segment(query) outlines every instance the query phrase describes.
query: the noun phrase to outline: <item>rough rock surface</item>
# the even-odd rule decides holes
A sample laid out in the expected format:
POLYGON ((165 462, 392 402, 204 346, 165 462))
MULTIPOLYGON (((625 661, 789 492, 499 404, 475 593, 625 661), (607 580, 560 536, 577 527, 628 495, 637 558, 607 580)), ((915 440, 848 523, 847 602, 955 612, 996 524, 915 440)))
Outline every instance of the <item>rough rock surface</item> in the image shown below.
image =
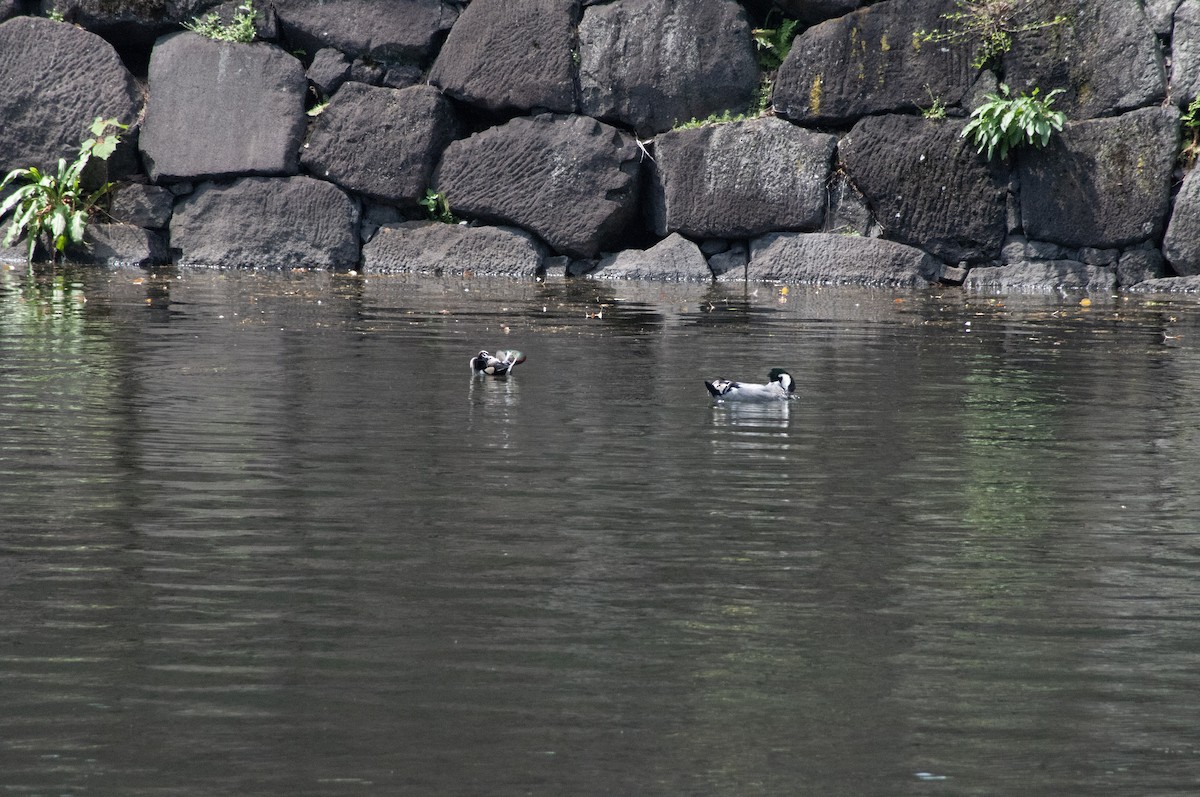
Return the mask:
POLYGON ((655 139, 653 177, 649 200, 656 233, 663 237, 674 230, 695 238, 749 238, 774 230, 814 230, 822 226, 826 189, 837 141, 835 136, 808 131, 783 120, 767 117, 748 121, 714 125, 663 133, 655 139))
POLYGON ((320 93, 321 97, 331 97, 351 75, 351 63, 344 54, 334 48, 323 48, 314 56, 306 73, 306 77, 320 93))
POLYGON ((1025 234, 1032 239, 1050 241, 1072 247, 1119 248, 1155 237, 1164 229, 1169 208, 1171 178, 1178 150, 1179 116, 1177 108, 1145 108, 1119 117, 1070 123, 1042 149, 1022 149, 1018 155, 1021 190, 1021 210, 1025 234))
POLYGON ((1186 276, 1158 278, 1144 281, 1131 286, 1129 290, 1136 293, 1200 293, 1200 275, 1190 275, 1186 276))
POLYGON ((111 206, 108 214, 116 221, 151 229, 164 229, 168 226, 173 209, 174 195, 166 188, 133 183, 118 186, 111 195, 111 206))
POLYGON ((1200 274, 1200 169, 1193 169, 1185 178, 1175 200, 1174 208, 1163 242, 1163 253, 1171 265, 1175 273, 1182 276, 1200 274))
MULTIPOLYGON (((925 286, 939 278, 943 267, 941 262, 921 250, 891 241, 828 233, 772 233, 752 241, 750 260, 745 271, 745 279, 752 281, 775 281, 826 284, 846 284, 903 287, 925 286)), ((743 276, 735 270, 722 276, 720 281, 739 280, 743 276)))
POLYGON ((643 136, 671 129, 676 124, 726 111, 742 112, 751 105, 759 79, 747 18, 743 9, 733 0, 627 0, 586 8, 579 29, 581 112, 596 118, 627 124, 643 136))
POLYGON ((394 203, 414 202, 424 195, 434 168, 444 149, 457 133, 458 124, 451 104, 432 86, 415 86, 403 89, 373 87, 360 83, 345 83, 333 97, 323 112, 313 121, 308 140, 301 152, 301 163, 309 173, 371 198, 394 203))
POLYGON ((131 77, 112 46, 98 36, 74 26, 42 18, 18 17, 0 25, 0 176, 15 168, 52 166, 60 157, 74 158, 95 117, 116 118, 123 123, 132 123, 137 116, 140 102, 131 77))
POLYGON ((777 0, 772 4, 761 1, 749 0, 746 7, 757 7, 758 13, 768 13, 772 7, 777 7, 784 17, 799 20, 803 26, 807 27, 823 21, 841 16, 868 4, 871 0, 777 0))
POLYGON ((473 0, 453 27, 430 73, 429 82, 458 100, 493 111, 539 109, 567 113, 576 110, 572 55, 575 39, 576 0, 473 0))
POLYGON ((273 4, 279 19, 280 32, 289 47, 298 47, 312 54, 325 47, 333 47, 353 58, 366 56, 377 62, 425 63, 430 59, 439 37, 453 25, 458 13, 454 7, 438 0, 276 0, 273 4))
POLYGON ((529 234, 513 228, 458 225, 426 221, 414 221, 383 226, 363 249, 363 269, 368 272, 387 272, 490 275, 520 277, 533 277, 541 270, 545 253, 543 247, 529 234))
POLYGON ((358 204, 334 184, 303 176, 281 178, 247 177, 228 185, 204 183, 177 204, 170 226, 171 249, 180 252, 177 262, 183 265, 242 267, 357 268, 359 261, 358 231, 359 215, 358 204))
POLYGON ((840 159, 854 185, 861 191, 885 232, 883 237, 920 247, 947 262, 991 260, 998 256, 1006 234, 1006 203, 1008 176, 1003 168, 978 156, 972 143, 960 137, 963 122, 954 120, 929 120, 913 116, 886 115, 864 119, 839 144, 840 159))
POLYGON ((1184 107, 1200 93, 1200 5, 1192 1, 1180 4, 1174 15, 1174 33, 1172 43, 1172 57, 1170 79, 1171 96, 1176 103, 1184 107))
POLYGON ((602 258, 598 265, 588 276, 604 278, 616 278, 684 282, 710 282, 713 278, 713 273, 699 247, 676 232, 646 250, 627 250, 602 258))
POLYGON ((167 246, 161 234, 135 225, 119 223, 91 223, 85 230, 83 246, 74 246, 68 251, 72 262, 94 265, 109 266, 151 267, 169 262, 167 246))
POLYGON ((534 232, 559 252, 576 257, 592 257, 603 248, 614 248, 637 211, 640 151, 632 137, 612 127, 581 115, 557 116, 546 114, 531 118, 520 118, 450 144, 434 174, 435 189, 445 195, 456 214, 503 224, 513 224, 534 232))
POLYGON ((1143 248, 1126 251, 1120 255, 1116 269, 1117 284, 1121 287, 1127 287, 1148 280, 1161 278, 1166 275, 1166 265, 1163 255, 1158 249, 1150 248, 1143 248))
POLYGON ((1165 71, 1157 39, 1138 0, 1044 0, 1026 7, 1036 8, 1036 20, 1049 20, 1060 14, 1069 18, 1067 23, 1013 35, 1013 48, 1003 59, 1006 81, 1015 90, 1063 88, 1065 92, 1056 98, 1054 107, 1075 120, 1112 115, 1136 108, 1160 104, 1165 92, 1165 71))
POLYGON ((952 0, 942 0, 914 9, 908 0, 887 0, 815 26, 798 35, 777 75, 772 102, 778 113, 804 124, 849 125, 866 115, 899 111, 910 112, 929 105, 936 99, 949 107, 959 104, 975 80, 976 71, 970 64, 973 56, 969 44, 951 43, 914 45, 918 30, 934 30, 945 24, 940 15, 955 10, 952 0))
POLYGON ((1112 268, 1088 265, 1077 261, 1061 260, 1048 262, 1031 262, 1000 266, 971 268, 963 284, 966 289, 980 292, 999 293, 1005 292, 1028 293, 1054 292, 1061 290, 1079 290, 1095 292, 1113 292, 1116 288, 1116 277, 1112 268))
POLYGON ((214 41, 190 32, 168 35, 156 43, 149 66, 150 94, 139 144, 151 178, 155 181, 239 175, 296 174, 299 169, 298 151, 305 129, 304 98, 306 83, 302 66, 296 58, 271 44, 259 43, 246 44, 214 41))

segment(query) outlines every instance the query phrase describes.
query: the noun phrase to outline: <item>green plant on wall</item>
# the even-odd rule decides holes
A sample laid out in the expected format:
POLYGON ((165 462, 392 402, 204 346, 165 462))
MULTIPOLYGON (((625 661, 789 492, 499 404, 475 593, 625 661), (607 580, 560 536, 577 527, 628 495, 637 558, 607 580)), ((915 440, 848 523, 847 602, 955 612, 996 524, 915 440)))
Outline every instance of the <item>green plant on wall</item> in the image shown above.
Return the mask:
POLYGON ((17 186, 0 204, 0 220, 11 214, 11 220, 3 241, 3 246, 12 246, 23 239, 27 245, 27 261, 32 264, 37 244, 42 239, 53 260, 70 245, 82 242, 88 218, 96 208, 100 200, 112 187, 113 183, 106 183, 94 191, 86 192, 81 186, 82 173, 91 159, 108 160, 120 140, 118 131, 128 128, 114 119, 97 118, 90 127, 91 137, 83 141, 75 160, 59 159, 56 170, 52 172, 33 167, 13 169, 0 182, 0 196, 11 186, 17 186))
MULTIPOLYGON (((780 18, 778 24, 773 27, 753 28, 752 33, 755 46, 756 60, 763 75, 756 93, 753 113, 757 115, 764 113, 769 109, 776 73, 787 57, 799 29, 799 21, 794 19, 780 18)), ((767 23, 771 22, 771 15, 768 15, 767 23)))
POLYGON ((418 200, 418 204, 425 208, 431 220, 452 224, 457 224, 460 220, 452 213, 448 200, 444 194, 428 188, 423 199, 418 200))
POLYGON ((1181 159, 1184 167, 1189 169, 1194 166, 1200 153, 1200 95, 1191 101, 1181 117, 1181 122, 1185 138, 1185 142, 1181 154, 1181 159))
POLYGON ((944 27, 933 31, 919 30, 914 33, 914 45, 918 46, 922 43, 947 43, 976 42, 976 48, 971 66, 980 69, 997 65, 1001 57, 1010 51, 1016 35, 1063 24, 1069 21, 1065 15, 1057 15, 1049 20, 1020 21, 1034 13, 1031 0, 956 0, 957 11, 946 13, 941 17, 946 23, 944 27))
POLYGON ((1055 96, 1063 92, 1056 88, 1041 98, 1039 87, 1027 94, 1022 93, 1014 97, 1006 84, 999 84, 1001 94, 988 94, 983 104, 973 111, 960 136, 970 139, 980 153, 985 153, 990 161, 996 153, 1003 160, 1013 148, 1025 145, 1046 146, 1053 132, 1062 131, 1066 115, 1051 108, 1055 96))
POLYGON ((213 12, 183 24, 186 29, 214 40, 247 43, 254 41, 256 36, 255 21, 255 13, 252 0, 247 1, 238 6, 230 23, 223 23, 218 13, 213 12))

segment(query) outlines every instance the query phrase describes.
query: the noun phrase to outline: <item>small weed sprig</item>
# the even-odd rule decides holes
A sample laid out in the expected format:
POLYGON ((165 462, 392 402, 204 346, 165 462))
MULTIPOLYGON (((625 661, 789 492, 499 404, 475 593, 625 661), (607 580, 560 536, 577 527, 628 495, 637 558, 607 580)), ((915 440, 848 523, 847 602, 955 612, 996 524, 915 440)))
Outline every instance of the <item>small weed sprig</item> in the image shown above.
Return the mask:
POLYGON ((1001 159, 1005 158, 1011 149, 1024 145, 1046 146, 1053 132, 1062 130, 1066 119, 1064 113, 1050 109, 1054 99, 1063 89, 1055 89, 1039 99, 1040 89, 1035 87, 1032 92, 1013 97, 1007 84, 999 84, 1002 95, 988 94, 985 103, 973 110, 960 136, 972 140, 980 153, 985 153, 989 161, 997 151, 1001 159))
POLYGON ((256 36, 255 21, 255 13, 252 0, 248 0, 238 6, 230 23, 223 23, 218 13, 213 12, 183 24, 185 28, 198 34, 214 40, 244 43, 253 42, 256 36))
POLYGON ((1200 154, 1200 95, 1191 101, 1181 117, 1181 123, 1185 136, 1189 139, 1184 145, 1180 155, 1183 166, 1187 169, 1193 168, 1200 154))
POLYGON ((996 66, 1001 58, 1012 49, 1014 35, 1067 23, 1068 17, 1057 14, 1053 19, 1019 22, 1018 18, 1032 9, 1029 0, 955 0, 959 11, 943 14, 942 18, 947 24, 946 28, 931 31, 919 30, 914 33, 914 46, 924 43, 957 43, 965 41, 977 41, 972 67, 979 69, 996 66))

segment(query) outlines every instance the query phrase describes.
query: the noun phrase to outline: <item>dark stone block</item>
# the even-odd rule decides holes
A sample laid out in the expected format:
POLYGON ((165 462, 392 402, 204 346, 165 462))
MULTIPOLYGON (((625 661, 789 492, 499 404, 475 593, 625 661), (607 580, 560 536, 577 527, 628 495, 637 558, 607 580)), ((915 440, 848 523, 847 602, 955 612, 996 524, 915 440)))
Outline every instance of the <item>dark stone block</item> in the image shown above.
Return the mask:
POLYGON ((148 268, 170 262, 165 240, 161 234, 132 224, 112 223, 114 224, 95 223, 87 225, 83 245, 70 247, 67 252, 71 260, 78 263, 110 267, 127 266, 148 268))
POLYGON ((1049 293, 1061 291, 1113 292, 1116 288, 1116 278, 1113 270, 1105 267, 1087 265, 1078 261, 1061 260, 1045 262, 1030 262, 1001 266, 971 268, 963 285, 968 290, 991 293, 1049 293))
POLYGON ((1070 123, 1043 148, 1025 148, 1018 151, 1024 233, 1030 237, 1072 247, 1120 248, 1158 236, 1165 227, 1170 201, 1170 187, 1179 144, 1179 111, 1173 107, 1144 109, 1113 118, 1070 123))
POLYGON ((414 221, 382 227, 363 249, 363 269, 367 272, 385 272, 488 275, 522 277, 533 277, 541 271, 545 250, 534 237, 523 231, 510 228, 414 221))
MULTIPOLYGON (((821 233, 774 233, 752 240, 750 259, 744 274, 749 281, 775 281, 823 284, 846 284, 903 287, 925 286, 940 279, 944 264, 921 250, 891 241, 848 235, 821 233)), ((736 270, 720 276, 721 281, 742 278, 736 270)))
POLYGON ((676 124, 730 110, 739 113, 750 107, 759 79, 747 18, 743 9, 733 0, 629 0, 586 8, 579 29, 581 112, 608 121, 629 125, 643 137, 670 129, 676 124))
POLYGON ((333 48, 324 48, 316 53, 306 73, 306 77, 318 90, 323 97, 331 97, 338 89, 350 76, 351 62, 344 54, 333 48))
POLYGON ((567 113, 576 110, 572 55, 575 39, 576 0, 473 0, 453 27, 430 73, 429 82, 456 99, 492 111, 526 111, 538 109, 567 113))
POLYGON ((171 249, 179 251, 179 264, 227 267, 251 267, 355 269, 359 264, 359 206, 336 185, 304 176, 280 178, 248 177, 229 185, 201 184, 192 194, 178 202, 170 227, 171 249))
POLYGON ((265 43, 242 44, 216 41, 188 32, 166 36, 157 43, 151 58, 149 76, 150 95, 139 143, 151 178, 155 181, 241 175, 287 175, 299 172, 299 147, 305 131, 304 97, 307 85, 300 61, 279 48, 265 43))
POLYGON ((95 118, 115 118, 128 125, 137 119, 140 103, 133 79, 111 45, 98 36, 68 24, 32 17, 16 17, 0 25, 0 145, 0 176, 15 168, 52 167, 59 158, 74 159, 95 118))
POLYGON ((939 15, 957 10, 952 0, 935 0, 915 6, 908 0, 887 0, 810 28, 797 37, 783 65, 779 69, 772 98, 776 112, 804 124, 848 125, 867 115, 897 111, 911 112, 931 104, 934 98, 948 106, 958 105, 972 86, 977 72, 971 65, 973 54, 969 43, 920 44, 915 34, 920 30, 935 30, 946 23, 939 15))
POLYGON ((974 146, 960 136, 964 123, 954 120, 929 120, 918 117, 891 115, 865 118, 839 144, 840 158, 851 180, 863 194, 888 239, 920 247, 947 262, 994 260, 999 254, 1006 235, 1007 172, 977 155, 974 146))
POLYGON ((130 183, 117 186, 112 195, 109 213, 115 221, 151 229, 164 229, 168 226, 171 216, 175 197, 168 189, 161 187, 130 183))
POLYGON ((714 276, 707 261, 697 245, 674 232, 662 241, 647 250, 627 250, 602 258, 596 269, 588 274, 593 277, 685 282, 711 282, 714 276))
POLYGON ((631 136, 588 117, 543 115, 531 118, 522 117, 450 144, 434 174, 435 190, 444 193, 456 214, 502 224, 511 224, 534 232, 560 253, 583 258, 593 257, 603 248, 616 247, 637 213, 639 163, 642 153, 631 136))
POLYGON ((305 169, 314 176, 334 182, 346 189, 384 202, 411 203, 424 196, 434 167, 443 150, 457 133, 458 125, 451 104, 432 86, 415 86, 403 89, 390 89, 351 82, 343 85, 313 122, 308 141, 302 150, 301 161, 305 169))
POLYGON ((747 238, 773 231, 818 229, 823 221, 827 186, 837 141, 835 136, 812 132, 778 119, 768 117, 663 133, 655 139, 652 188, 650 198, 655 230, 661 237, 676 231, 692 237, 747 238))
POLYGON ((1200 274, 1200 169, 1194 169, 1187 174, 1175 199, 1173 209, 1163 242, 1163 252, 1175 273, 1182 276, 1200 274))
POLYGON ((313 54, 326 47, 332 47, 355 59, 365 56, 376 62, 427 63, 433 54, 437 41, 454 23, 458 13, 453 6, 440 0, 275 0, 274 5, 279 21, 280 33, 290 48, 301 48, 313 54))

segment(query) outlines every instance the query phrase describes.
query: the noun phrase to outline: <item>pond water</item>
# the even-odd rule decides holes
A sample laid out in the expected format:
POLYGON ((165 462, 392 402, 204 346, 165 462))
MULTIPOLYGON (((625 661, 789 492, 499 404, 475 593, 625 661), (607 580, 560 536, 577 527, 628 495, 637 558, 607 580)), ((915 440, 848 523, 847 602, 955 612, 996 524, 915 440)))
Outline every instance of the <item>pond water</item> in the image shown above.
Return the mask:
POLYGON ((119 270, 28 279, 21 270, 0 273, 0 793, 19 795, 750 795, 1195 795, 1200 776, 1200 307, 1185 300, 966 297, 956 290, 904 293, 833 288, 700 286, 198 271, 159 276, 119 270), (761 381, 773 365, 790 368, 800 400, 741 409, 712 405, 701 381, 717 376, 761 381), (529 358, 509 380, 473 380, 467 362, 478 349, 520 348, 529 358))

